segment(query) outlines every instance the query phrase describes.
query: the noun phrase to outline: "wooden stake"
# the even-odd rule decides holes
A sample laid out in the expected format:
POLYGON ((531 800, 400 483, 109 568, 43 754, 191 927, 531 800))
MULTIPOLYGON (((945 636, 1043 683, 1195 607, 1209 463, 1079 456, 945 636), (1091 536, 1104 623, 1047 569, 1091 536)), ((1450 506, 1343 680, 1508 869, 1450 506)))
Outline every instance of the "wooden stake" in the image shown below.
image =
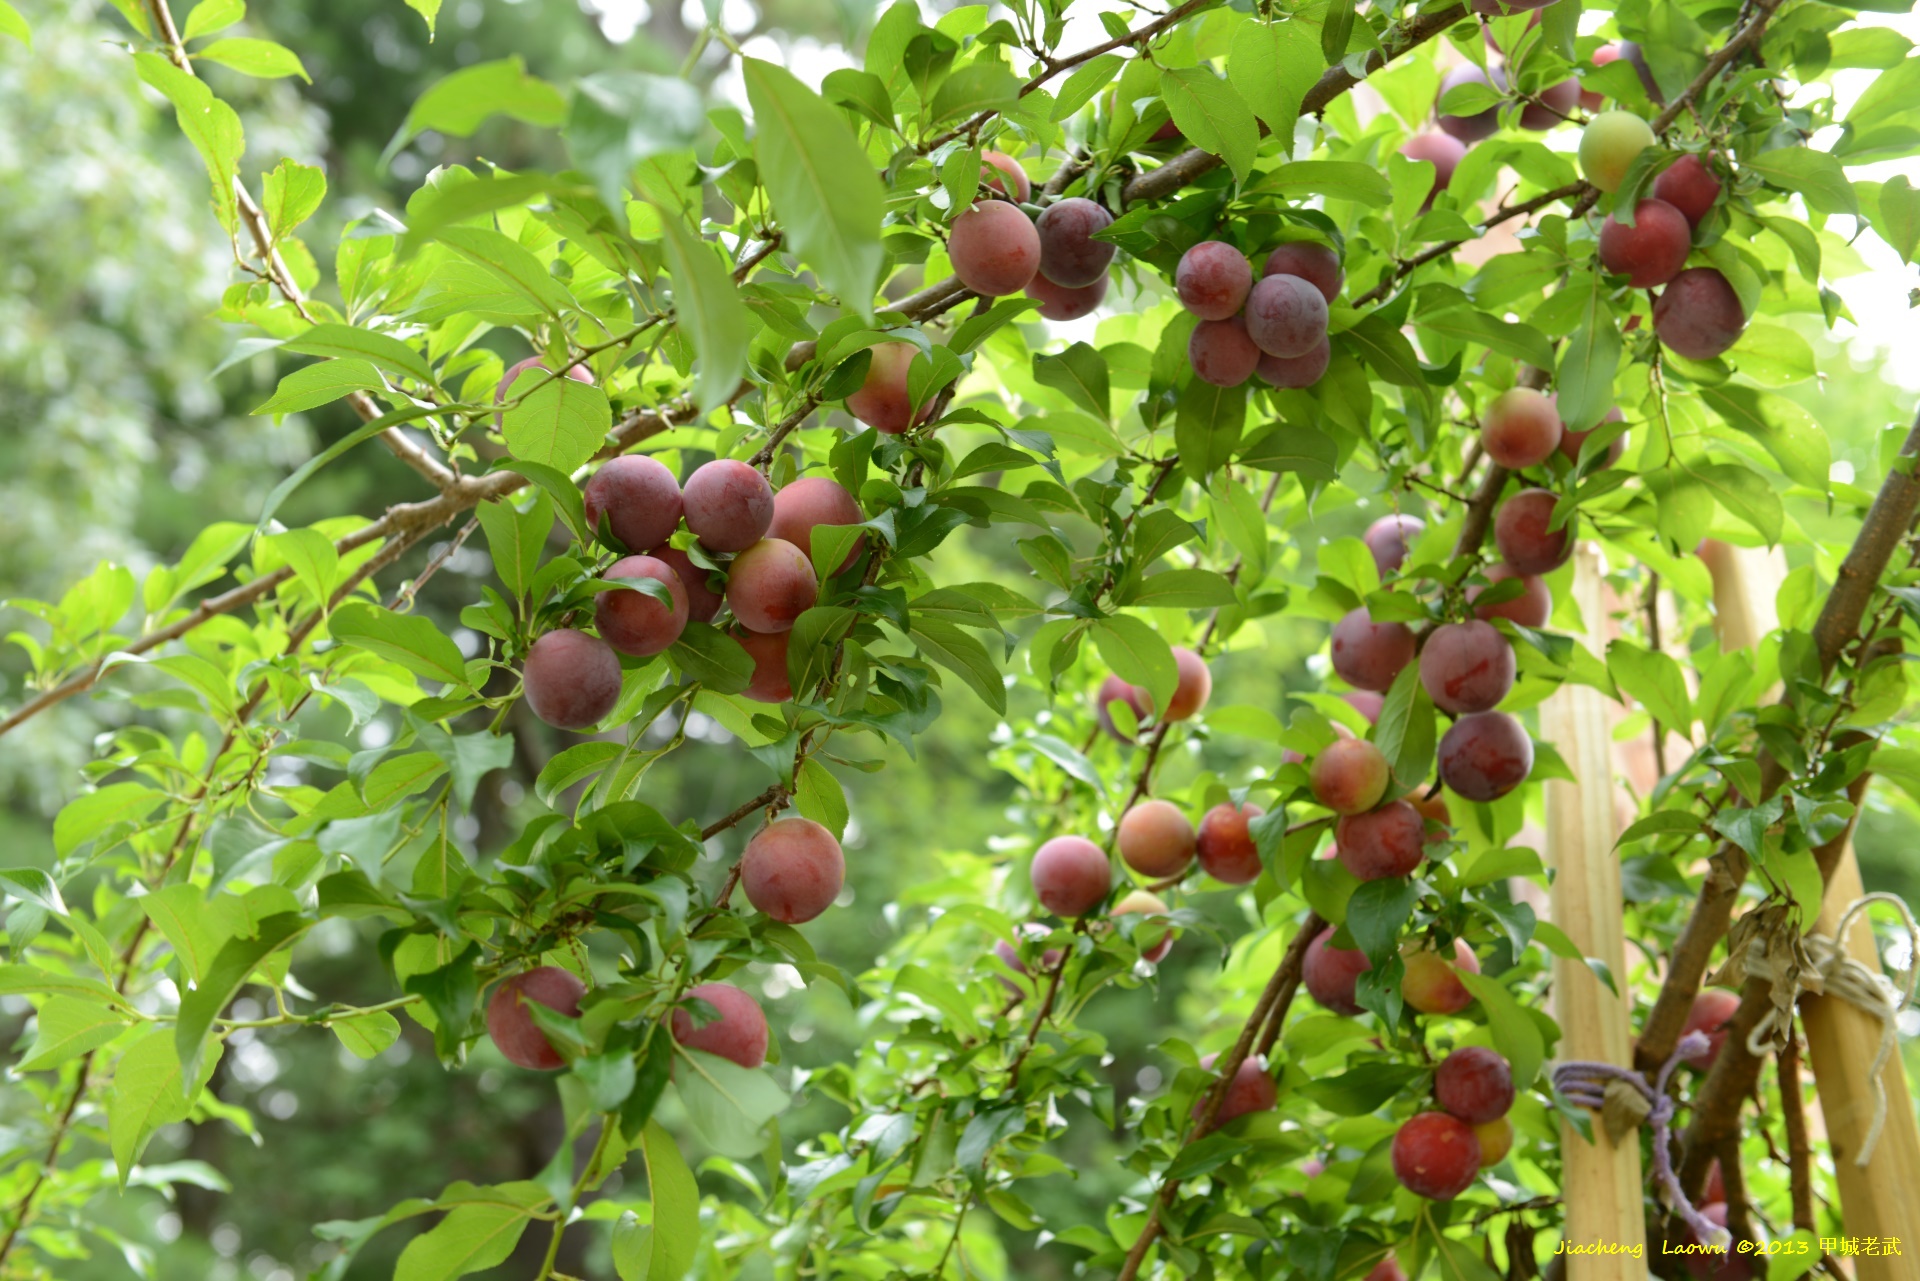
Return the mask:
MULTIPOLYGON (((1545 784, 1547 857, 1556 874, 1552 889, 1552 916, 1583 956, 1601 960, 1621 984, 1626 980, 1622 890, 1618 856, 1608 700, 1590 687, 1566 685, 1543 703, 1540 718, 1543 735, 1565 760, 1576 781, 1552 780, 1545 784)), ((1596 1116, 1590 1144, 1568 1123, 1562 1127, 1567 1246, 1618 1248, 1620 1253, 1567 1254, 1567 1281, 1647 1281, 1640 1145, 1635 1132, 1614 1143, 1596 1116)), ((1554 1009, 1563 1033, 1561 1057, 1631 1066, 1629 1009, 1581 959, 1554 959, 1554 1009)), ((1584 543, 1575 551, 1572 596, 1590 632, 1575 639, 1598 652, 1605 617, 1598 552, 1584 543)))
MULTIPOLYGON (((1845 1001, 1809 996, 1801 1000, 1802 1021, 1839 1185, 1844 1235, 1855 1238, 1898 1239, 1900 1255, 1858 1255, 1851 1259, 1858 1281, 1920 1281, 1920 1127, 1897 1050, 1881 1074, 1888 1102, 1887 1119, 1869 1165, 1864 1170, 1855 1163, 1872 1118, 1874 1099, 1869 1073, 1882 1035, 1878 1021, 1845 1001)), ((1782 553, 1717 545, 1705 552, 1714 580, 1717 625, 1723 650, 1752 646, 1778 625, 1774 602, 1786 571, 1782 553)), ((1865 892, 1850 841, 1842 850, 1825 893, 1815 932, 1831 935, 1847 907, 1865 892)), ((1880 961, 1867 923, 1857 920, 1846 943, 1851 956, 1878 971, 1880 961)))

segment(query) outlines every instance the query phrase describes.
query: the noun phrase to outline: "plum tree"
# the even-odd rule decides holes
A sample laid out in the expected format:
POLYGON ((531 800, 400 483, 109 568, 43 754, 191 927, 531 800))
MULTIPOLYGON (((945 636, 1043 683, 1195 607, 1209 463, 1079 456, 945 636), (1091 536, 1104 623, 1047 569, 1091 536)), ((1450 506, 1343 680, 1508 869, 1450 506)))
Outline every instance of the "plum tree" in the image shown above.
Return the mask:
POLYGON ((1498 1165, 1509 1153, 1514 1143, 1515 1131, 1511 1118, 1503 1116, 1494 1120, 1473 1126, 1473 1131, 1481 1146, 1481 1169, 1488 1169, 1498 1165))
POLYGON ((1337 739, 1318 752, 1309 771, 1312 792, 1317 802, 1339 815, 1356 815, 1371 809, 1378 804, 1391 780, 1391 774, 1385 757, 1371 741, 1360 739, 1337 739))
POLYGON ((1110 284, 1106 276, 1100 277, 1087 286, 1079 288, 1071 288, 1055 284, 1042 274, 1036 274, 1026 287, 1026 294, 1040 303, 1037 313, 1046 319, 1058 322, 1067 322, 1080 319, 1093 313, 1105 299, 1110 284))
POLYGON ((1580 100, 1580 86, 1576 80, 1568 79, 1544 87, 1523 105, 1519 118, 1521 128, 1533 131, 1547 131, 1569 120, 1580 100))
POLYGON ((1727 1039, 1727 1024, 1739 1007, 1740 999, 1737 993, 1721 988, 1704 988, 1696 995, 1682 1029, 1682 1036, 1696 1031, 1707 1036, 1708 1046, 1704 1050, 1686 1057, 1684 1062, 1703 1071, 1712 1067, 1727 1039))
POLYGON ((1141 875, 1156 879, 1180 875, 1194 859, 1197 839, 1194 826, 1179 807, 1165 800, 1154 799, 1143 801, 1129 809, 1120 821, 1117 831, 1117 847, 1123 861, 1141 875))
MULTIPOLYGON (((848 526, 862 524, 866 518, 857 500, 838 482, 825 476, 799 477, 775 492, 773 516, 766 537, 791 543, 812 558, 812 531, 819 526, 848 526)), ((844 573, 859 556, 860 542, 856 541, 835 571, 844 573)))
POLYGON ((1380 575, 1384 578, 1398 572, 1404 566, 1411 542, 1426 530, 1426 522, 1419 517, 1400 513, 1392 513, 1374 520, 1365 530, 1362 540, 1371 554, 1380 575))
POLYGON ((566 1059, 555 1048, 525 1007, 530 1003, 538 1004, 570 1018, 578 1018, 587 984, 571 972, 555 966, 540 966, 504 979, 493 990, 486 1006, 486 1023, 490 1039, 508 1061, 522 1068, 552 1072, 566 1066, 566 1059))
POLYGON ((1326 299, 1315 285, 1301 278, 1282 273, 1265 276, 1251 288, 1246 300, 1245 320, 1248 335, 1262 352, 1282 358, 1299 358, 1307 355, 1328 337, 1329 312, 1326 299))
MULTIPOLYGON (((1255 1112, 1272 1110, 1277 1105, 1277 1086, 1268 1071, 1264 1057, 1256 1054, 1244 1058, 1227 1087, 1214 1123, 1224 1125, 1242 1116, 1255 1112)), ((1192 1115, 1196 1120, 1204 1115, 1206 1096, 1204 1090, 1193 1106, 1192 1115)), ((1218 1055, 1209 1054, 1201 1059, 1202 1069, 1212 1069, 1218 1055)))
POLYGON ((1331 629, 1330 648, 1332 666, 1340 678, 1361 689, 1382 692, 1388 691, 1399 672, 1414 660, 1417 644, 1413 631, 1404 624, 1392 621, 1375 623, 1363 605, 1349 612, 1331 629))
POLYGON ((1541 392, 1527 387, 1514 387, 1497 396, 1482 414, 1480 440, 1487 455, 1495 462, 1511 470, 1520 470, 1537 466, 1551 456, 1560 444, 1563 428, 1554 402, 1541 392))
MULTIPOLYGON (((1166 917, 1168 909, 1166 903, 1156 895, 1143 889, 1135 889, 1122 896, 1113 906, 1109 916, 1116 918, 1129 915, 1166 917)), ((1169 925, 1167 933, 1154 945, 1142 951, 1142 960, 1156 964, 1163 960, 1170 951, 1174 941, 1174 933, 1169 925)))
POLYGON ((1334 828, 1338 859, 1347 870, 1363 881, 1410 875, 1424 861, 1426 840, 1425 818, 1406 800, 1394 800, 1369 811, 1342 816, 1334 828))
POLYGON ((683 491, 685 524, 705 548, 722 553, 742 552, 765 536, 774 514, 774 495, 764 475, 744 461, 723 458, 706 462, 689 476, 683 491))
POLYGON ((679 578, 688 602, 688 616, 693 622, 710 623, 717 616, 725 601, 724 590, 716 590, 710 585, 715 572, 696 564, 688 553, 666 543, 651 550, 647 555, 668 565, 679 578))
POLYGON ((1315 241, 1297 240, 1283 243, 1270 252, 1263 266, 1262 276, 1285 274, 1309 281, 1322 295, 1329 305, 1337 298, 1344 284, 1344 269, 1339 255, 1332 247, 1315 241))
POLYGON ((1626 276, 1631 287, 1647 288, 1665 285, 1681 272, 1691 251, 1691 227, 1683 212, 1661 199, 1643 199, 1635 205, 1633 226, 1620 222, 1616 214, 1606 217, 1598 240, 1600 261, 1610 273, 1626 276))
POLYGON ((1482 1154, 1477 1136, 1469 1125, 1443 1112, 1428 1112, 1415 1115, 1401 1125, 1391 1143, 1391 1160, 1396 1177, 1406 1189, 1429 1200, 1448 1201, 1459 1195, 1478 1178, 1482 1154))
POLYGON ((752 659, 754 666, 753 675, 742 696, 756 701, 776 704, 790 701, 793 695, 787 661, 791 635, 791 630, 771 633, 754 632, 742 627, 735 627, 730 633, 752 659))
POLYGON ((779 819, 762 828, 747 844, 739 862, 741 887, 751 905, 774 919, 791 925, 813 920, 831 906, 844 884, 845 864, 841 845, 828 828, 807 818, 794 816, 779 819))
POLYGON ((1515 1102, 1515 1089, 1511 1066, 1505 1057, 1487 1047, 1469 1046, 1451 1051, 1436 1069, 1434 1080, 1435 1099, 1446 1112, 1474 1127, 1503 1118, 1515 1102))
POLYGON ((1457 1014, 1472 1003, 1472 995, 1458 976, 1458 970, 1479 973, 1478 959, 1463 939, 1455 938, 1453 948, 1455 957, 1451 963, 1429 947, 1410 944, 1401 950, 1405 971, 1402 982, 1402 996, 1408 1006, 1423 1013, 1441 1015, 1457 1014))
POLYGON ((1048 205, 1035 222, 1041 246, 1038 273, 1054 285, 1072 289, 1083 289, 1105 279, 1108 268, 1117 250, 1117 245, 1092 238, 1113 224, 1112 215, 1098 203, 1082 197, 1069 197, 1048 205))
POLYGON ((1497 94, 1505 94, 1504 76, 1497 86, 1488 72, 1471 64, 1462 64, 1447 71, 1440 82, 1436 98, 1436 124, 1446 134, 1462 143, 1471 144, 1493 136, 1499 129, 1499 106, 1495 104, 1468 115, 1450 115, 1437 110, 1452 90, 1469 85, 1481 86, 1497 94))
POLYGON ((1506 638, 1490 623, 1477 619, 1464 622, 1443 624, 1432 632, 1419 654, 1419 675, 1423 687, 1440 710, 1456 714, 1486 712, 1497 706, 1511 690, 1517 675, 1515 655, 1506 638))
POLYGON ((638 454, 625 454, 607 461, 588 481, 581 491, 588 528, 599 531, 603 523, 628 552, 644 552, 666 542, 680 522, 683 510, 682 490, 672 472, 655 458, 638 454))
POLYGON ((1534 754, 1533 744, 1524 727, 1514 717, 1494 710, 1459 717, 1442 736, 1438 751, 1440 777, 1452 791, 1472 801, 1492 801, 1509 793, 1530 775, 1534 754))
POLYGON ((989 149, 981 153, 981 179, 985 186, 1008 197, 1016 204, 1026 203, 1031 198, 1031 179, 1017 159, 1003 152, 989 149))
POLYGON ((1535 628, 1545 627, 1552 612, 1551 588, 1537 575, 1523 573, 1502 562, 1485 570, 1488 586, 1471 585, 1468 589, 1468 600, 1478 618, 1487 622, 1497 618, 1505 618, 1521 626, 1535 628), (1518 579, 1522 585, 1521 594, 1508 600, 1479 603, 1478 597, 1493 586, 1510 579, 1518 579))
POLYGON ((1640 153, 1655 142, 1652 130, 1644 119, 1628 111, 1608 109, 1593 116, 1583 130, 1578 152, 1581 169, 1587 181, 1605 193, 1615 192, 1640 153))
POLYGON ((528 651, 521 674, 528 706, 546 723, 560 729, 583 729, 604 720, 618 702, 622 687, 622 673, 617 655, 605 641, 578 630, 563 628, 544 633, 528 651))
POLYGON ((1444 133, 1429 132, 1413 136, 1400 146, 1398 153, 1412 160, 1431 162, 1434 166, 1433 180, 1422 209, 1429 207, 1438 193, 1447 189, 1459 164, 1466 157, 1467 145, 1459 140, 1444 133))
POLYGON ((1193 649, 1182 646, 1173 646, 1172 653, 1176 663, 1177 681, 1162 720, 1169 722, 1180 722, 1191 718, 1204 708, 1209 700, 1212 689, 1212 678, 1210 670, 1204 659, 1193 649))
POLYGON ((1218 241, 1202 241, 1185 251, 1176 268, 1175 289, 1181 303, 1190 312, 1204 321, 1223 321, 1240 312, 1253 286, 1252 269, 1246 257, 1234 246, 1218 241))
POLYGON ((736 618, 749 630, 766 633, 787 632, 800 616, 817 602, 819 583, 808 555, 793 544, 771 536, 754 543, 734 559, 729 568, 727 600, 736 618))
POLYGON ((1203 320, 1196 325, 1188 340, 1188 360, 1197 377, 1209 383, 1224 387, 1236 387, 1246 382, 1254 373, 1263 354, 1250 337, 1244 317, 1235 315, 1223 320, 1203 320))
POLYGON ((597 594, 595 606, 595 622, 601 638, 617 651, 637 657, 647 657, 667 650, 683 634, 690 614, 687 593, 678 575, 667 563, 644 554, 622 558, 603 571, 600 577, 612 581, 647 579, 662 585, 669 599, 663 602, 648 590, 614 589, 597 594))
POLYGON ((997 200, 980 201, 956 219, 950 229, 948 249, 956 277, 971 291, 986 297, 1006 296, 1024 291, 1038 272, 1041 254, 1040 236, 1031 219, 1017 205, 997 200))
POLYGON ((1030 878, 1038 900, 1045 909, 1063 917, 1082 917, 1103 901, 1111 890, 1112 870, 1107 856, 1097 845, 1082 837, 1069 835, 1052 838, 1040 846, 1030 863, 1030 878))
POLYGON ((1723 190, 1722 181, 1701 153, 1685 152, 1655 178, 1651 189, 1653 197, 1674 207, 1685 217, 1691 229, 1697 229, 1718 202, 1723 190))
POLYGON ((1508 565, 1522 573, 1545 574, 1565 563, 1572 554, 1574 543, 1573 522, 1571 518, 1557 530, 1550 527, 1558 497, 1546 489, 1530 488, 1514 495, 1503 503, 1496 513, 1494 527, 1496 547, 1508 565))
POLYGON ((1746 326, 1747 316, 1737 293, 1718 268, 1696 267, 1680 271, 1661 292, 1653 307, 1654 333, 1666 348, 1688 359, 1704 361, 1716 358, 1737 343, 1746 326))
POLYGON ((1255 371, 1264 381, 1278 389, 1303 389, 1317 384, 1324 375, 1331 361, 1332 348, 1330 338, 1323 337, 1319 343, 1304 355, 1297 357, 1282 357, 1261 352, 1255 371))
POLYGON ((690 988, 685 995, 686 1000, 703 1002, 715 1011, 717 1017, 696 1026, 694 1013, 684 1004, 675 1007, 671 1020, 671 1032, 675 1041, 686 1048, 712 1054, 748 1069, 757 1069, 765 1063, 770 1041, 770 1032, 764 1012, 752 996, 736 986, 709 981, 690 988))
POLYGON ((931 410, 931 404, 922 407, 917 416, 908 383, 909 369, 920 348, 908 342, 883 342, 869 348, 870 362, 860 388, 846 398, 847 409, 857 419, 878 431, 889 434, 902 434, 927 417, 931 410))
POLYGON ((1230 885, 1249 884, 1258 879, 1262 869, 1259 851, 1250 831, 1249 821, 1264 814, 1263 808, 1249 803, 1240 804, 1222 803, 1210 809, 1203 817, 1196 835, 1196 855, 1202 870, 1214 879, 1230 885))
POLYGON ((1148 692, 1125 681, 1116 675, 1109 674, 1103 680, 1095 696, 1096 714, 1103 730, 1118 742, 1129 743, 1134 741, 1115 724, 1108 711, 1109 705, 1115 702, 1124 703, 1130 710, 1137 724, 1145 722, 1152 714, 1152 701, 1148 692))
MULTIPOLYGON (((1587 438, 1603 426, 1625 420, 1622 412, 1617 406, 1608 410, 1596 427, 1580 431, 1568 430, 1563 431, 1558 451, 1571 462, 1577 463, 1587 438)), ((1626 439, 1625 434, 1614 437, 1608 444, 1605 455, 1599 466, 1610 467, 1616 465, 1624 454, 1626 439)))
MULTIPOLYGON (((552 372, 550 368, 538 355, 522 359, 506 369, 496 389, 494 403, 501 404, 508 398, 509 389, 528 371, 552 372)), ((595 382, 591 372, 585 365, 575 363, 566 370, 566 377, 573 381, 588 384, 595 382)), ((503 426, 504 413, 496 413, 494 417, 494 427, 498 430, 503 426)), ((528 391, 535 385, 530 379, 528 391)))
POLYGON ((1351 1017, 1363 1012, 1356 1000, 1357 977, 1372 968, 1363 950, 1335 947, 1331 941, 1336 931, 1330 926, 1314 938, 1304 955, 1302 974, 1303 982, 1312 998, 1330 1012, 1351 1017))

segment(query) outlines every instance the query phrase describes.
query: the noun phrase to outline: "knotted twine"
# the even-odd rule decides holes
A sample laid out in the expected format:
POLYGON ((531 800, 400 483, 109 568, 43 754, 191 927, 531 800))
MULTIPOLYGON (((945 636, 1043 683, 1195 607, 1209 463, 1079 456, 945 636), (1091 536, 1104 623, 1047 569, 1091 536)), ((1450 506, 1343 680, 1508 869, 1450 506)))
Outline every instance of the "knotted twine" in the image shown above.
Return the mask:
POLYGON ((1799 993, 1810 993, 1842 999, 1881 1021, 1880 1043, 1869 1072, 1874 1101, 1873 1115, 1855 1162, 1862 1169, 1869 1163, 1887 1119, 1889 1105, 1882 1071, 1896 1048, 1899 1015, 1911 1003, 1920 980, 1920 925, 1904 901, 1892 893, 1875 891, 1850 903, 1831 937, 1810 933, 1793 948, 1772 947, 1766 937, 1753 936, 1741 958, 1740 972, 1769 980, 1774 986, 1774 1003, 1749 1034, 1746 1049, 1757 1058, 1780 1046, 1791 1033, 1790 1017, 1783 1017, 1782 1010, 1790 1011, 1799 993), (1903 986, 1897 986, 1876 968, 1851 957, 1844 945, 1850 926, 1875 904, 1888 904, 1898 911, 1908 936, 1911 950, 1903 986))
POLYGON ((1655 1177, 1669 1207, 1691 1227, 1698 1241, 1724 1250, 1731 1241, 1729 1230, 1705 1218, 1685 1196, 1671 1162, 1669 1128, 1675 1114, 1675 1100, 1666 1092, 1670 1076, 1684 1059, 1706 1052, 1711 1043, 1705 1034, 1697 1031, 1682 1036, 1651 1085, 1639 1071, 1600 1061, 1569 1061, 1556 1066, 1552 1078, 1554 1089, 1574 1103, 1600 1113, 1608 1131, 1616 1141, 1644 1122, 1651 1127, 1655 1177))

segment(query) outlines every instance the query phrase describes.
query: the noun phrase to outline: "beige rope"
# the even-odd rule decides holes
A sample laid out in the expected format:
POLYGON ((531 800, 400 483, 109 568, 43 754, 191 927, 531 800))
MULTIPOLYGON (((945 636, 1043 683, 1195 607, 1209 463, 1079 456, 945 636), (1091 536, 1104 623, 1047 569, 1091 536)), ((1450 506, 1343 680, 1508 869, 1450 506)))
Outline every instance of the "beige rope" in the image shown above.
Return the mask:
MULTIPOLYGON (((1920 925, 1904 901, 1890 892, 1874 892, 1855 900, 1844 913, 1832 938, 1811 933, 1803 940, 1810 965, 1787 962, 1790 973, 1782 974, 1773 965, 1766 938, 1756 937, 1750 942, 1744 964, 1746 973, 1767 978, 1776 984, 1796 984, 1799 991, 1840 998, 1881 1021, 1881 1039, 1870 1072, 1874 1098, 1874 1114, 1855 1163, 1866 1168, 1885 1124, 1889 1105, 1881 1072, 1897 1046, 1899 1014, 1911 1003, 1920 980, 1920 925), (1910 941, 1911 952, 1903 986, 1897 986, 1880 971, 1852 958, 1844 948, 1848 929, 1875 904, 1889 904, 1898 911, 1910 941)), ((1747 1038, 1747 1049, 1757 1057, 1766 1054, 1775 1038, 1780 1010, 1778 1004, 1761 1018, 1747 1038)))

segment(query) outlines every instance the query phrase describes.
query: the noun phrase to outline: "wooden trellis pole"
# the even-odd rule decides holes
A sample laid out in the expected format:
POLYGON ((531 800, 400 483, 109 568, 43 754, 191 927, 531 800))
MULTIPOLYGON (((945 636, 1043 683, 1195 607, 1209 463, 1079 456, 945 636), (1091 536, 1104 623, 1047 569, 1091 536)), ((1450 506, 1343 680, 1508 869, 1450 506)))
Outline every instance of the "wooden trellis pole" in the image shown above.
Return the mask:
MULTIPOLYGON (((1900 1254, 1857 1254, 1851 1258, 1858 1281, 1920 1281, 1920 1131, 1899 1053, 1890 1056, 1880 1076, 1887 1103, 1886 1120, 1867 1167, 1855 1163, 1876 1111, 1870 1071, 1880 1045, 1880 1022, 1858 1008, 1839 999, 1809 996, 1801 999, 1801 1017, 1839 1186, 1845 1236, 1897 1240, 1900 1254)), ((1706 559, 1713 574, 1718 629, 1723 649, 1753 646, 1776 626, 1775 598, 1786 571, 1781 553, 1719 546, 1712 548, 1706 559)), ((1847 907, 1865 892, 1850 840, 1841 848, 1813 932, 1832 935, 1847 907)), ((1878 973, 1879 959, 1867 922, 1857 920, 1846 941, 1848 954, 1878 973)))
MULTIPOLYGON (((1624 991, 1626 964, 1623 930, 1623 893, 1615 845, 1618 830, 1614 803, 1609 704, 1603 695, 1590 687, 1566 685, 1541 705, 1542 736, 1561 754, 1576 781, 1552 780, 1545 784, 1547 858, 1556 874, 1552 889, 1552 916, 1582 955, 1603 961, 1624 991)), ((1561 1126, 1566 1214, 1565 1240, 1569 1247, 1596 1246, 1619 1251, 1566 1255, 1568 1281, 1645 1281, 1648 1269, 1642 1252, 1645 1242, 1640 1146, 1637 1132, 1614 1141, 1596 1115, 1591 1144, 1568 1122, 1561 1126)), ((1629 1007, 1604 985, 1582 959, 1554 959, 1554 1006, 1562 1031, 1561 1058, 1631 1066, 1629 1007)), ((1581 543, 1574 554, 1572 594, 1588 632, 1575 640, 1599 652, 1605 617, 1599 556, 1593 545, 1581 543)))

